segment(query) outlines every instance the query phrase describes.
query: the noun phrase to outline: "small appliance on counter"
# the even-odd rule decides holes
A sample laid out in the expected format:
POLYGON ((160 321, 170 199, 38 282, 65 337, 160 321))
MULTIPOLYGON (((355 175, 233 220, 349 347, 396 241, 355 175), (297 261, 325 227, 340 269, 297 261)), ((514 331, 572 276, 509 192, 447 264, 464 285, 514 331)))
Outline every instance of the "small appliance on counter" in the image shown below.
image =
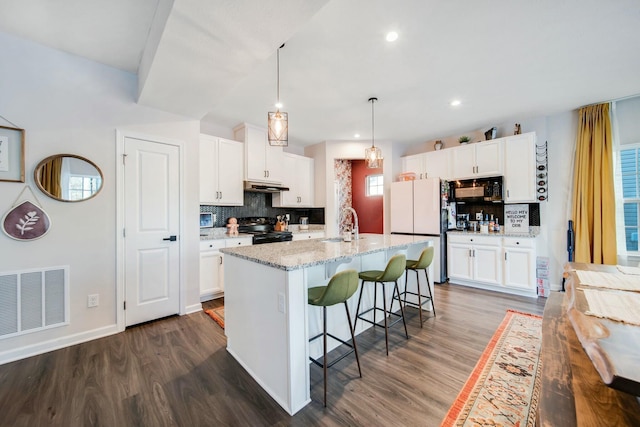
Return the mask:
POLYGON ((469 214, 457 214, 456 229, 461 231, 469 229, 469 214))
POLYGON ((300 217, 300 221, 299 230, 308 230, 309 226, 309 218, 307 217, 300 217))

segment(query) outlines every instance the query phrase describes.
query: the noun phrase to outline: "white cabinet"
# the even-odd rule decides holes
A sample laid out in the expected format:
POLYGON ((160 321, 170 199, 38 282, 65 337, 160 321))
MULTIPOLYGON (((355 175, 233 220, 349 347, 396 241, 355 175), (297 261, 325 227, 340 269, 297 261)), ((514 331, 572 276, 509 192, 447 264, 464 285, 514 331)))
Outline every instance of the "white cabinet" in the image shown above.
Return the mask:
POLYGON ((506 237, 503 240, 504 254, 504 286, 507 287, 532 291, 536 291, 536 281, 535 277, 536 259, 535 240, 532 238, 518 238, 506 237))
POLYGON ((243 206, 243 143, 206 135, 200 135, 200 203, 208 205, 243 206))
POLYGON ((282 163, 284 174, 282 184, 290 189, 289 190, 273 194, 272 203, 273 207, 312 207, 314 202, 314 159, 285 152, 283 154, 282 163))
POLYGON ((504 148, 505 160, 504 196, 507 203, 533 202, 537 201, 536 188, 535 153, 535 133, 526 133, 505 138, 504 148))
POLYGON ((324 231, 312 231, 310 232, 297 232, 292 234, 292 240, 295 241, 313 239, 319 238, 323 238, 326 236, 325 235, 324 231))
POLYGON ((449 152, 452 150, 436 150, 415 155, 407 156, 402 158, 402 168, 403 172, 412 172, 416 173, 416 178, 421 179, 432 178, 449 179, 450 175, 449 152))
POLYGON ((268 138, 267 129, 260 127, 244 123, 234 128, 234 139, 244 142, 245 154, 245 180, 252 181, 282 184, 282 160, 283 152, 282 147, 270 146, 268 142, 268 138))
POLYGON ((501 258, 502 250, 500 237, 471 235, 455 235, 450 233, 448 236, 448 274, 450 279, 454 282, 458 280, 467 281, 475 281, 498 286, 502 285, 502 267, 501 258))
POLYGON ((452 170, 451 177, 455 179, 479 177, 503 175, 503 139, 495 140, 469 144, 450 149, 452 170))
POLYGON ((209 300, 223 296, 224 288, 224 272, 223 267, 224 255, 218 250, 225 247, 244 246, 252 244, 252 237, 237 237, 239 238, 219 239, 200 241, 200 302, 209 300))

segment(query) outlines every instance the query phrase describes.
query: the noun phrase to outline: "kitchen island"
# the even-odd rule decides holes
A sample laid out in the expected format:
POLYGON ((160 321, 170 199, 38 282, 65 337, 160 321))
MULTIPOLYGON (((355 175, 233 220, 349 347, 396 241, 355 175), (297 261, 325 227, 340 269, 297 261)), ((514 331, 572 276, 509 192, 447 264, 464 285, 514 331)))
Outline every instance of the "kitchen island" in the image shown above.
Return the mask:
MULTIPOLYGON (((308 343, 308 338, 321 330, 322 308, 307 306, 307 288, 326 284, 334 273, 347 269, 365 270, 383 269, 390 257, 397 253, 403 253, 414 260, 426 246, 432 245, 432 238, 427 236, 361 234, 358 240, 343 242, 339 239, 316 239, 221 249, 225 256, 225 332, 227 336, 227 350, 268 393, 290 414, 294 414, 310 402, 309 356, 316 357, 322 354, 321 342, 308 343)), ((346 317, 342 304, 327 309, 328 330, 345 340, 350 336, 346 317)), ((367 286, 363 295, 362 310, 373 306, 373 286, 367 286)), ((359 289, 348 302, 350 313, 354 319, 359 289)), ((356 334, 370 327, 366 322, 358 322, 356 334)), ((415 278, 409 275, 410 288, 415 286, 415 278)), ((390 301, 391 288, 386 299, 390 301)), ((329 340, 330 347, 336 344, 329 340)), ((400 283, 401 290, 405 283, 400 283)))

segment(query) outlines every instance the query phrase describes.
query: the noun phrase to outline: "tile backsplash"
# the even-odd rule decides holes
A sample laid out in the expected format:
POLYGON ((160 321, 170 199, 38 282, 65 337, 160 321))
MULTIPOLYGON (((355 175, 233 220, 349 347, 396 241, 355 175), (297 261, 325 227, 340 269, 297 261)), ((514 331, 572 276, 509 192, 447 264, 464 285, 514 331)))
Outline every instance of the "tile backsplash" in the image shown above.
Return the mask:
POLYGON ((269 217, 274 218, 278 215, 282 215, 289 213, 291 218, 290 224, 299 224, 301 217, 309 217, 309 224, 324 224, 324 208, 288 208, 272 207, 272 194, 268 193, 244 192, 244 206, 220 206, 200 205, 200 212, 213 212, 217 217, 213 225, 215 227, 224 227, 229 217, 269 217))

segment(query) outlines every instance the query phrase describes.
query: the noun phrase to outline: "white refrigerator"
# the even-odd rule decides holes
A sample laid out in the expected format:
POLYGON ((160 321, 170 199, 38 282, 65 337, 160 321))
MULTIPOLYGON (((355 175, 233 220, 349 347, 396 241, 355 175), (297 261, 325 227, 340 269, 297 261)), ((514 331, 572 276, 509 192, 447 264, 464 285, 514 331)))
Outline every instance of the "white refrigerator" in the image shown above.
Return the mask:
POLYGON ((391 183, 390 202, 390 210, 391 232, 398 234, 412 234, 433 236, 435 251, 433 264, 434 268, 434 281, 441 283, 447 281, 446 262, 446 232, 448 228, 448 216, 446 204, 442 199, 443 183, 438 177, 419 180, 395 182, 391 183))

